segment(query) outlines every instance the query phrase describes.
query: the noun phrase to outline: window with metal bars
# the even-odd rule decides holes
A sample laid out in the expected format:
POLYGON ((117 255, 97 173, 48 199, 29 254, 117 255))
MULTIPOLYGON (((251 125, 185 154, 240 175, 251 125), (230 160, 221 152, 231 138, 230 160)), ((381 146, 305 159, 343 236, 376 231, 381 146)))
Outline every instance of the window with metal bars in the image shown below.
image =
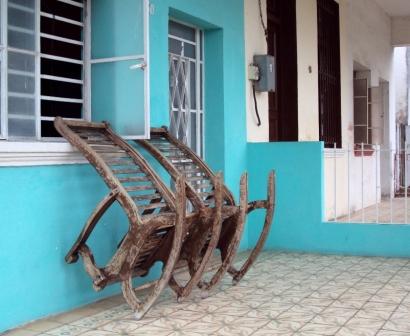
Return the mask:
POLYGON ((340 148, 342 144, 341 129, 341 94, 340 71, 340 39, 339 16, 339 6, 337 2, 333 0, 317 0, 318 38, 318 55, 319 89, 319 139, 325 143, 325 147, 336 147, 340 148))
POLYGON ((53 127, 53 121, 56 116, 79 119, 85 117, 85 81, 87 68, 85 65, 88 58, 85 48, 86 26, 86 0, 9 0, 1 2, 1 104, 0 133, 2 138, 14 140, 15 139, 50 139, 59 136, 53 127))

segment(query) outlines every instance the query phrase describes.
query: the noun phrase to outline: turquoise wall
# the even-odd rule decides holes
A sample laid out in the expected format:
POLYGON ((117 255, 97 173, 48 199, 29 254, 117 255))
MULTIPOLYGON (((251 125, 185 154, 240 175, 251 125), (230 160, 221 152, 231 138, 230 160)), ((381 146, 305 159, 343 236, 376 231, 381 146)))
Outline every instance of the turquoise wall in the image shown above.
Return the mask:
MULTIPOLYGON (((0 298, 0 331, 5 329, 46 315, 53 314, 90 302, 113 293, 116 289, 112 287, 100 293, 94 292, 89 279, 82 268, 82 264, 67 265, 64 260, 64 256, 70 248, 95 205, 107 192, 101 180, 89 165, 67 165, 61 166, 13 168, 0 168, 0 200, 3 221, 0 227, 0 271, 1 277, 0 298)), ((90 242, 101 262, 105 261, 115 246, 114 240, 121 233, 113 225, 117 223, 118 210, 113 208, 103 220, 90 242)))
MULTIPOLYGON (((0 227, 0 273, 1 277, 0 298, 0 332, 29 321, 75 308, 118 292, 119 286, 110 286, 98 293, 94 292, 89 278, 83 269, 81 261, 70 266, 65 263, 64 256, 73 243, 87 218, 96 205, 107 192, 105 185, 89 165, 63 165, 42 167, 0 168, 0 200, 3 221, 0 227)), ((206 149, 206 157, 214 169, 224 170, 227 183, 237 192, 240 173, 246 169, 246 147, 244 42, 243 37, 243 0, 153 0, 154 12, 150 17, 151 115, 151 126, 168 125, 168 22, 169 16, 198 25, 205 30, 205 53, 206 149)), ((114 206, 106 215, 90 241, 100 265, 104 264, 115 249, 118 240, 126 230, 126 220, 119 208, 114 206)), ((245 232, 242 248, 247 248, 247 236, 245 232)))
MULTIPOLYGON (((154 15, 150 16, 151 46, 150 50, 151 74, 151 124, 155 126, 168 125, 168 94, 164 94, 168 89, 168 21, 170 17, 195 25, 204 30, 205 36, 204 48, 205 54, 204 64, 205 68, 205 152, 206 160, 215 171, 222 170, 224 174, 225 182, 238 196, 240 174, 246 170, 246 126, 245 83, 244 32, 243 0, 198 0, 194 1, 178 0, 153 0, 154 15)), ((247 248, 247 230, 243 237, 241 248, 247 248)))
MULTIPOLYGON (((323 221, 323 165, 322 142, 302 142, 300 143, 282 143, 248 144, 248 168, 250 175, 250 188, 251 198, 260 198, 265 196, 266 182, 266 177, 270 169, 277 169, 277 206, 273 224, 265 248, 297 251, 354 255, 397 257, 410 257, 410 225, 389 224, 329 223, 323 221)), ((263 218, 262 211, 249 219, 249 246, 255 245, 263 218)))

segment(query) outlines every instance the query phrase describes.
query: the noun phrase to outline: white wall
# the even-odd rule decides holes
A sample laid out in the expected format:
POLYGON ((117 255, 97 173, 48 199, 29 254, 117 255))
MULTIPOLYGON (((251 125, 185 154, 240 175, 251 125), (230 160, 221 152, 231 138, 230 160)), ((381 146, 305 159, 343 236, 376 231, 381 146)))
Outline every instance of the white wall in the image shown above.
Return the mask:
POLYGON ((405 45, 409 46, 410 44, 410 17, 394 17, 392 20, 392 44, 395 46, 405 46, 405 45))
MULTIPOLYGON (((258 1, 252 0, 245 0, 244 4, 245 16, 245 44, 246 72, 248 75, 248 65, 253 62, 253 56, 256 54, 267 54, 267 45, 264 33, 260 19, 258 1)), ((260 93, 256 92, 259 113, 261 121, 261 126, 257 127, 257 121, 252 93, 252 82, 247 80, 246 87, 247 124, 247 140, 250 142, 264 142, 269 141, 268 93, 260 93)), ((267 24, 266 17, 266 0, 262 0, 262 10, 265 24, 267 24)))
POLYGON ((319 122, 318 111, 319 107, 318 96, 318 48, 317 13, 316 0, 296 0, 296 7, 297 35, 297 51, 298 73, 298 115, 299 141, 319 141, 319 122))
MULTIPOLYGON (((319 132, 318 125, 318 70, 316 0, 296 0, 297 41, 298 93, 298 116, 299 140, 304 141, 317 141, 319 132)), ((267 54, 267 49, 266 42, 260 19, 258 1, 254 0, 245 0, 245 40, 246 68, 251 63, 254 54, 267 54)), ((268 97, 268 93, 257 93, 258 106, 262 124, 259 128, 256 124, 256 120, 253 100, 251 83, 248 80, 246 89, 247 109, 247 137, 249 142, 258 142, 269 141, 268 97)), ((266 0, 261 0, 264 20, 266 25, 266 0)))
POLYGON ((395 106, 396 116, 396 120, 400 123, 407 123, 408 105, 408 87, 407 80, 408 72, 406 60, 407 47, 399 47, 395 48, 394 55, 394 81, 396 89, 395 92, 395 98, 396 102, 395 106))
MULTIPOLYGON (((393 49, 391 43, 391 19, 373 0, 339 0, 340 16, 341 62, 341 99, 342 121, 342 136, 343 148, 352 150, 352 145, 354 141, 353 122, 353 65, 355 61, 370 70, 370 87, 376 87, 381 85, 381 79, 392 83, 393 55, 393 49)), ((380 175, 382 165, 378 161, 376 169, 376 160, 375 155, 363 158, 355 156, 351 153, 349 161, 350 173, 350 192, 348 196, 348 158, 346 152, 339 155, 335 158, 331 153, 325 156, 325 218, 334 218, 335 170, 336 163, 336 189, 337 199, 336 206, 336 217, 348 214, 348 198, 350 198, 350 212, 356 211, 362 207, 361 193, 363 183, 364 197, 363 203, 365 207, 374 204, 381 196, 380 187, 376 196, 376 184, 387 189, 384 182, 391 172, 392 162, 388 163, 383 169, 385 176, 380 175), (362 181, 362 163, 364 172, 362 181)), ((385 116, 387 125, 391 125, 393 112, 385 116)), ((394 132, 388 132, 387 139, 394 139, 394 132)), ((390 102, 394 100, 390 94, 390 102)), ((389 110, 393 111, 391 103, 389 110)))

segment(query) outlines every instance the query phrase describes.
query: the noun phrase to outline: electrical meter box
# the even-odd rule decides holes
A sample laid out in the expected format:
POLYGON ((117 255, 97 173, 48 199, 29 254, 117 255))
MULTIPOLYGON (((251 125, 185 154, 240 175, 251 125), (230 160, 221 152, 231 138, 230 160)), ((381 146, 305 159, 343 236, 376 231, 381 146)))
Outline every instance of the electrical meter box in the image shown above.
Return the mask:
POLYGON ((276 87, 275 61, 274 57, 269 55, 254 55, 253 60, 254 64, 259 68, 259 80, 255 81, 255 90, 259 92, 274 92, 276 87))

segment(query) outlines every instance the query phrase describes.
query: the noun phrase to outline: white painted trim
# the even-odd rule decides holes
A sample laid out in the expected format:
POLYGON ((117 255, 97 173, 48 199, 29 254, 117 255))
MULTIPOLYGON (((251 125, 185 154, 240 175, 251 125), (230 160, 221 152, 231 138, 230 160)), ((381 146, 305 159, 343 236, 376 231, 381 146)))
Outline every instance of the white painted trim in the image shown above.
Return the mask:
POLYGON ((79 152, 75 151, 73 147, 66 142, 24 142, 0 141, 0 167, 15 166, 29 166, 48 165, 71 164, 83 164, 87 162, 79 152))
MULTIPOLYGON (((168 37, 173 39, 176 40, 193 45, 194 46, 196 46, 198 42, 197 38, 196 41, 191 41, 174 35, 170 34, 168 34, 168 37)), ((195 35, 196 34, 198 30, 196 27, 195 31, 195 35)), ((172 21, 176 22, 173 20, 172 20, 172 21)))
POLYGON ((145 56, 142 54, 138 55, 135 55, 121 56, 105 58, 101 58, 93 59, 91 60, 91 64, 105 63, 121 61, 134 60, 140 60, 140 59, 144 60, 145 56))
POLYGON ((144 24, 143 22, 144 28, 144 58, 146 66, 144 70, 144 109, 145 129, 145 133, 143 138, 148 139, 150 138, 150 77, 150 54, 149 31, 150 33, 149 26, 150 8, 150 4, 149 0, 144 0, 144 24))
POLYGON ((6 0, 1 0, 0 5, 1 21, 2 25, 1 34, 1 42, 2 48, 0 52, 1 65, 0 72, 0 80, 1 86, 0 95, 1 99, 0 106, 0 138, 5 140, 7 133, 7 96, 7 90, 8 92, 7 83, 7 76, 5 75, 7 71, 7 51, 5 47, 7 44, 7 30, 3 27, 7 27, 7 21, 8 17, 7 12, 7 6, 6 0))
POLYGON ((91 0, 87 0, 85 10, 83 14, 84 15, 83 20, 85 24, 84 39, 85 44, 84 49, 84 74, 83 94, 84 100, 83 109, 84 113, 83 118, 89 121, 93 120, 92 119, 91 110, 91 46, 91 9, 91 0))
POLYGON ((79 64, 83 65, 84 63, 84 61, 83 60, 79 60, 71 58, 68 58, 60 56, 56 56, 42 53, 40 56, 42 58, 46 58, 48 59, 60 61, 70 63, 79 64))
POLYGON ((79 41, 72 39, 66 38, 58 36, 45 33, 40 33, 40 37, 41 37, 58 41, 73 44, 82 46, 85 44, 81 41, 79 41))
POLYGON ((41 11, 40 14, 41 16, 64 22, 79 26, 83 27, 84 25, 83 23, 78 21, 69 19, 67 18, 41 11))
MULTIPOLYGON (((41 77, 39 78, 44 79, 58 81, 70 83, 79 84, 83 84, 83 80, 79 80, 66 77, 55 76, 49 75, 43 75, 45 74, 39 76, 41 77)), ((10 71, 9 72, 10 74, 10 71)))
POLYGON ((69 0, 59 0, 57 1, 72 5, 78 7, 83 8, 83 4, 73 1, 69 0))
POLYGON ((40 11, 41 7, 40 0, 36 0, 35 7, 36 12, 35 19, 35 33, 36 31, 35 40, 35 48, 36 54, 34 58, 35 60, 35 112, 36 118, 35 122, 36 132, 36 138, 37 140, 41 138, 41 119, 40 121, 41 113, 41 80, 40 76, 41 72, 41 57, 38 57, 38 55, 41 51, 41 35, 40 37, 41 30, 41 26, 40 22, 41 20, 40 11))
POLYGON ((75 103, 79 103, 83 104, 84 100, 83 99, 69 98, 60 97, 52 96, 43 96, 42 94, 41 99, 42 100, 53 101, 64 102, 75 103))

